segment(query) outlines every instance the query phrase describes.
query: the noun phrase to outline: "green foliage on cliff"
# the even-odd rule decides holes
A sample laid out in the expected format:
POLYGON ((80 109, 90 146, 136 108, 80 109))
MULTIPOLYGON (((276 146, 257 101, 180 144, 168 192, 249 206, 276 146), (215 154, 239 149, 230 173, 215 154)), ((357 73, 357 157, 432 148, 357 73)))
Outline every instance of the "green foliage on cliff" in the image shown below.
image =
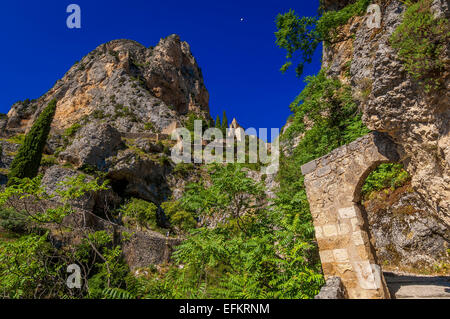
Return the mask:
POLYGON ((121 207, 120 211, 122 215, 129 218, 131 223, 135 222, 138 226, 154 230, 157 229, 157 207, 155 204, 140 199, 132 198, 126 204, 121 207))
POLYGON ((406 2, 407 8, 402 22, 395 31, 390 40, 392 47, 398 50, 399 56, 403 61, 407 71, 414 78, 424 85, 427 92, 442 87, 443 76, 449 66, 448 58, 446 50, 450 42, 450 25, 448 20, 444 18, 434 18, 431 8, 432 0, 421 0, 417 1, 407 0, 406 2))
POLYGON ((344 8, 338 11, 329 11, 325 12, 319 17, 298 17, 293 9, 284 14, 279 14, 276 19, 276 26, 278 30, 275 34, 276 36, 276 44, 281 48, 287 51, 287 62, 282 66, 281 71, 284 72, 293 64, 292 60, 295 53, 299 54, 300 61, 296 68, 297 75, 301 76, 305 64, 310 63, 315 52, 319 44, 323 41, 326 45, 342 41, 347 39, 340 31, 340 27, 348 22, 352 17, 364 14, 371 0, 357 0, 356 2, 348 5, 344 8))
POLYGON ((310 76, 305 79, 307 85, 305 88, 289 107, 293 113, 289 122, 289 126, 282 136, 282 140, 287 140, 292 139, 302 133, 307 134, 302 140, 302 144, 308 151, 303 151, 304 161, 309 161, 316 157, 324 155, 329 152, 330 148, 333 149, 348 143, 369 132, 362 123, 360 113, 352 97, 351 86, 342 84, 338 79, 328 78, 323 69, 315 76, 310 76), (308 126, 313 130, 307 130, 308 126))
POLYGON ((11 165, 9 176, 9 184, 13 183, 15 179, 29 178, 33 178, 37 175, 41 161, 43 152, 51 126, 56 109, 56 100, 52 100, 42 112, 31 128, 29 132, 26 136, 23 145, 19 148, 18 152, 11 165))
POLYGON ((362 188, 362 193, 364 197, 368 197, 372 192, 377 191, 384 189, 389 188, 393 190, 402 186, 408 181, 410 180, 410 176, 407 171, 405 171, 402 164, 387 163, 389 164, 382 164, 375 169, 367 178, 362 188))
POLYGON ((78 131, 82 126, 82 125, 78 123, 74 123, 73 125, 68 128, 64 131, 64 136, 67 137, 73 137, 78 131))
POLYGON ((169 220, 171 226, 177 234, 183 234, 196 227, 197 222, 194 218, 194 214, 184 209, 179 201, 169 201, 161 204, 161 207, 169 220))
POLYGON ((357 1, 348 5, 342 9, 338 11, 328 11, 323 13, 323 14, 317 22, 317 31, 321 36, 322 40, 329 44, 345 40, 342 35, 339 31, 339 27, 346 24, 350 19, 356 16, 360 16, 365 14, 367 8, 372 1, 373 0, 357 0, 357 1))

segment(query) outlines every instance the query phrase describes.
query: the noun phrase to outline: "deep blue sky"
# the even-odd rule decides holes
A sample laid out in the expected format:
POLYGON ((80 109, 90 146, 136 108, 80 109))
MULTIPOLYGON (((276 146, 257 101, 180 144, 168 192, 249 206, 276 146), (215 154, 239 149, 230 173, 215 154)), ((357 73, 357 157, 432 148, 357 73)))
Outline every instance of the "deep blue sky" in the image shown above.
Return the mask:
MULTIPOLYGON (((42 95, 78 60, 102 43, 115 39, 126 38, 135 40, 146 46, 156 45, 160 38, 175 33, 190 44, 193 53, 203 71, 206 86, 210 93, 210 106, 213 119, 225 109, 230 122, 234 116, 245 127, 282 127, 290 113, 288 105, 304 87, 303 79, 296 78, 294 69, 283 75, 278 71, 285 60, 285 51, 275 46, 275 19, 277 14, 287 12, 291 7, 300 15, 316 15, 319 1, 284 0, 272 1, 220 1, 216 0, 202 1, 163 1, 114 0, 28 1, 3 1, 0 13, 0 27, 2 38, 2 47, 0 51, 0 65, 2 72, 0 79, 0 112, 6 113, 14 102, 28 98, 33 99, 42 95), (66 28, 66 7, 73 2, 81 6, 82 13, 82 28, 78 30, 66 28)), ((315 62, 305 68, 305 75, 316 74, 320 67, 320 52, 317 52, 315 62)))

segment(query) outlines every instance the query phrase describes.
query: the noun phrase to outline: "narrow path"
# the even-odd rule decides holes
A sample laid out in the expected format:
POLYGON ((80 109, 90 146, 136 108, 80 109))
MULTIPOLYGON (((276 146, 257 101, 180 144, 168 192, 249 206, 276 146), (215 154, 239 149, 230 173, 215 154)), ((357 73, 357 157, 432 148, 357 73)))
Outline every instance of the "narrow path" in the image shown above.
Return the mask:
POLYGON ((431 276, 408 274, 401 273, 385 272, 384 276, 392 298, 399 299, 450 299, 450 276, 431 276))

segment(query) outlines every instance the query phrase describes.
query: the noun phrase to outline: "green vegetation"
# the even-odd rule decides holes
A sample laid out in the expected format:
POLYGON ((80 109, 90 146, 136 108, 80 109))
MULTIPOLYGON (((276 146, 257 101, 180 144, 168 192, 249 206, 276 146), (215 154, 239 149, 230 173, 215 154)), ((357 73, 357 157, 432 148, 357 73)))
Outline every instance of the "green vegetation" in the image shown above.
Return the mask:
POLYGON ((46 239, 46 235, 41 236, 32 234, 20 238, 20 239, 10 242, 0 242, 0 287, 2 287, 0 294, 4 298, 33 298, 45 296, 62 297, 59 293, 64 290, 64 281, 59 278, 62 266, 62 263, 51 259, 53 249, 50 244, 46 239), (50 294, 53 290, 56 294, 50 294))
POLYGON ((194 164, 181 162, 182 163, 179 163, 174 167, 173 172, 174 174, 179 176, 181 177, 185 177, 189 175, 189 173, 193 171, 194 169, 194 164))
MULTIPOLYGON (((26 227, 27 233, 0 243, 0 283, 2 296, 10 298, 310 298, 314 296, 323 282, 318 261, 310 255, 311 245, 302 240, 302 236, 294 235, 280 217, 265 205, 263 187, 248 177, 239 165, 215 165, 210 167, 211 183, 191 184, 181 201, 171 201, 162 204, 174 231, 188 236, 172 256, 173 263, 159 269, 150 267, 146 276, 134 277, 122 259, 121 245, 130 238, 130 234, 122 234, 119 240, 113 240, 113 234, 103 231, 95 232, 61 225, 63 218, 74 211, 70 203, 90 192, 105 190, 108 184, 99 184, 98 180, 87 181, 85 176, 72 178, 61 184, 57 191, 61 199, 61 207, 40 210, 38 206, 32 212, 23 213, 27 223, 32 223, 36 227, 26 227), (42 233, 39 229, 50 223, 54 225, 59 232, 74 232, 81 237, 81 243, 69 249, 57 249, 49 243, 50 233, 42 233), (65 286, 67 275, 65 266, 74 263, 81 265, 83 289, 69 289, 65 286), (216 228, 199 227, 197 220, 217 220, 216 228)), ((24 180, 0 193, 0 208, 14 198, 26 197, 36 201, 52 197, 43 191, 39 178, 24 180)), ((134 218, 143 225, 154 223, 156 206, 141 200, 133 199, 120 210, 124 215, 134 218)), ((9 211, 6 217, 16 214, 9 211)))
POLYGON ((221 122, 220 117, 221 116, 217 115, 215 123, 215 128, 220 129, 221 127, 221 122))
POLYGON ((223 115, 221 124, 221 128, 224 135, 225 137, 226 133, 227 128, 228 130, 229 125, 228 120, 226 114, 225 110, 224 112, 223 110, 223 115))
POLYGON ((73 125, 68 128, 64 131, 64 136, 67 137, 73 137, 78 131, 82 126, 78 123, 74 123, 73 125))
POLYGON ((193 217, 203 220, 216 220, 215 228, 203 227, 193 229, 173 255, 174 265, 164 272, 152 272, 151 277, 140 281, 141 291, 146 298, 311 298, 316 294, 323 283, 323 279, 319 272, 320 266, 317 259, 311 255, 312 246, 303 240, 303 235, 291 232, 283 217, 265 206, 263 186, 247 177, 241 166, 236 164, 214 165, 210 167, 210 183, 191 183, 181 201, 163 204, 172 222, 178 214, 183 222, 179 224, 181 228, 188 229, 194 226, 193 217))
POLYGON ((304 135, 290 156, 286 156, 284 152, 280 152, 280 169, 277 176, 280 186, 275 199, 274 212, 281 220, 284 227, 286 238, 297 238, 310 247, 304 255, 311 259, 318 259, 318 253, 314 235, 314 229, 308 201, 304 184, 304 177, 299 168, 310 161, 325 155, 337 147, 347 144, 369 132, 362 122, 360 114, 356 105, 352 99, 351 90, 348 85, 343 85, 339 80, 327 78, 323 69, 318 75, 306 78, 307 86, 290 106, 293 114, 288 122, 289 126, 281 137, 281 141, 290 141, 298 136, 304 135))
POLYGON ((155 230, 158 228, 157 223, 157 207, 155 204, 139 199, 133 198, 119 210, 124 217, 128 217, 126 220, 126 226, 133 226, 133 224, 137 224, 138 227, 145 228, 155 230))
POLYGON ((367 178, 362 188, 362 193, 364 198, 369 198, 371 193, 384 189, 389 188, 392 190, 404 186, 410 179, 410 175, 404 169, 402 164, 387 163, 389 164, 380 164, 367 178))
POLYGON ((57 160, 55 156, 53 155, 45 155, 45 153, 42 157, 41 161, 40 166, 45 167, 50 167, 56 164, 57 164, 57 160))
POLYGON ((281 71, 284 72, 292 65, 295 52, 299 54, 300 61, 296 68, 296 72, 299 77, 302 75, 305 63, 311 63, 313 56, 319 44, 324 41, 326 45, 333 44, 348 39, 343 36, 339 27, 347 23, 352 17, 364 14, 371 0, 357 0, 356 2, 348 5, 344 8, 338 11, 329 11, 325 12, 319 17, 298 17, 293 9, 287 13, 278 15, 276 19, 276 26, 278 30, 275 34, 276 36, 276 44, 287 51, 287 62, 282 66, 281 71))
POLYGON ((144 129, 146 130, 154 132, 156 130, 155 125, 151 122, 147 122, 146 124, 145 122, 144 129))
POLYGON ((205 119, 203 115, 200 115, 194 112, 189 112, 185 121, 185 128, 189 130, 191 133, 191 140, 194 141, 194 137, 195 121, 202 121, 202 135, 211 125, 211 123, 205 119))
POLYGON ((11 165, 9 177, 9 184, 14 183, 15 179, 32 178, 36 176, 38 172, 42 157, 42 155, 47 139, 56 109, 56 100, 52 100, 39 116, 26 136, 23 144, 19 149, 19 150, 11 165))
POLYGON ((448 20, 444 18, 435 19, 430 9, 433 0, 420 0, 418 1, 406 0, 407 9, 402 22, 398 27, 390 39, 392 47, 398 50, 399 56, 403 61, 407 71, 414 78, 424 85, 426 92, 442 88, 444 75, 449 66, 446 52, 448 44, 450 41, 450 25, 448 20))
POLYGON ((190 230, 195 228, 197 223, 192 213, 189 212, 182 208, 180 201, 170 201, 161 204, 161 207, 168 218, 171 225, 175 233, 180 234, 185 234, 190 230))
POLYGON ((346 40, 340 32, 339 27, 346 24, 350 19, 356 16, 360 16, 365 14, 368 6, 373 0, 358 0, 337 11, 330 11, 324 12, 322 16, 318 19, 317 24, 317 30, 320 36, 327 44, 331 44, 345 40, 346 40))
POLYGON ((101 183, 97 180, 88 181, 84 175, 67 179, 57 185, 56 193, 59 197, 59 206, 50 208, 40 205, 27 206, 25 210, 21 210, 22 205, 18 199, 36 203, 53 198, 55 195, 48 195, 41 185, 41 176, 31 179, 25 178, 6 188, 0 194, 0 226, 14 233, 9 236, 10 240, 0 240, 0 298, 69 298, 92 297, 95 287, 112 287, 125 288, 128 270, 122 260, 120 247, 112 245, 112 236, 102 232, 90 232, 85 229, 76 229, 77 236, 82 238, 82 244, 71 246, 71 249, 58 249, 53 246, 49 239, 65 232, 75 230, 62 224, 63 218, 75 212, 70 203, 88 193, 101 191, 107 189, 107 182, 101 183), (68 289, 66 285, 67 275, 66 266, 75 263, 81 266, 84 284, 89 282, 89 290, 86 284, 80 289, 68 289), (96 286, 94 278, 102 278, 102 284, 96 286), (43 231, 44 225, 51 226, 52 231, 43 231))
POLYGON ((0 227, 6 230, 16 233, 21 234, 25 232, 27 227, 27 220, 25 212, 19 212, 12 208, 0 207, 0 227))
POLYGON ((103 110, 95 110, 92 114, 92 116, 96 119, 102 119, 106 117, 106 116, 103 110))
POLYGON ((13 136, 8 139, 6 139, 6 141, 11 143, 18 144, 22 145, 23 144, 25 139, 25 135, 23 134, 18 134, 14 136, 13 136))
POLYGON ((350 86, 342 84, 338 79, 327 78, 324 70, 322 70, 315 76, 310 76, 306 78, 307 85, 301 93, 294 101, 290 107, 293 114, 289 122, 290 126, 282 137, 285 140, 294 138, 303 132, 307 135, 302 140, 303 150, 302 155, 304 163, 326 154, 333 149, 350 142, 361 136, 366 135, 369 131, 363 124, 357 106, 353 100, 350 86), (312 126, 311 130, 307 130, 308 126, 312 126))

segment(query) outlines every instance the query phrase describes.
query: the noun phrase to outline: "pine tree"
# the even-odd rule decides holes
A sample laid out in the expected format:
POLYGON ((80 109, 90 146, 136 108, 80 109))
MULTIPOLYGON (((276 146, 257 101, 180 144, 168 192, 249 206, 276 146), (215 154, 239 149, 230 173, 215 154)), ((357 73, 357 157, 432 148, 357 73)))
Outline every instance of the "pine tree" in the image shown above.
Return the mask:
POLYGON ((215 128, 221 129, 221 124, 220 117, 221 116, 217 115, 215 123, 215 128))
POLYGON ((39 169, 43 151, 46 143, 56 109, 57 100, 52 100, 42 112, 29 131, 24 140, 23 145, 19 148, 18 152, 11 165, 10 172, 8 176, 9 181, 9 185, 13 184, 15 179, 32 178, 36 177, 39 169))
POLYGON ((221 127, 224 135, 226 135, 226 131, 228 127, 228 122, 225 110, 223 113, 223 115, 221 127))

